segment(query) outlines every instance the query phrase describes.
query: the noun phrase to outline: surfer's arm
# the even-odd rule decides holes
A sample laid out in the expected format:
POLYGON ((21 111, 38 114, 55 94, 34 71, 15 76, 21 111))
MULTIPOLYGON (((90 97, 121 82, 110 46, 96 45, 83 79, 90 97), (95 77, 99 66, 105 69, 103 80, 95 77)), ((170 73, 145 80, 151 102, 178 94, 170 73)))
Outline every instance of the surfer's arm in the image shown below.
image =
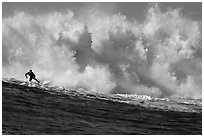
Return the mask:
POLYGON ((25 76, 27 80, 28 71, 25 75, 25 76))

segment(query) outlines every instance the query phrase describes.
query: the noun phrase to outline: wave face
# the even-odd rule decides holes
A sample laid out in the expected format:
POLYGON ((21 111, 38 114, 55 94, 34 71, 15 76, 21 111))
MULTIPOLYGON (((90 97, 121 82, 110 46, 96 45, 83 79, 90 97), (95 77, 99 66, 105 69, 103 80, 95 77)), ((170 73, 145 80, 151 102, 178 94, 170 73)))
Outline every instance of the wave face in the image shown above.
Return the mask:
POLYGON ((2 134, 29 135, 107 135, 183 135, 202 135, 202 112, 201 99, 169 98, 156 98, 145 95, 125 94, 104 94, 87 91, 82 89, 78 90, 64 89, 60 87, 50 87, 48 82, 34 87, 27 87, 28 82, 16 80, 17 79, 4 79, 2 82, 2 134))
POLYGON ((140 106, 149 110, 158 111, 186 112, 201 113, 202 113, 202 100, 200 99, 180 98, 176 97, 177 98, 171 97, 172 98, 168 97, 163 98, 153 97, 146 95, 126 94, 106 94, 98 93, 82 89, 76 89, 78 90, 72 89, 66 89, 62 87, 54 86, 50 85, 50 81, 42 81, 40 85, 36 83, 31 83, 30 85, 27 81, 23 81, 17 80, 13 78, 4 78, 3 81, 7 83, 18 85, 22 85, 25 88, 32 87, 40 89, 45 92, 47 92, 51 94, 62 95, 67 95, 71 97, 81 97, 86 99, 95 100, 97 99, 103 101, 107 101, 125 104, 136 106, 140 106))
POLYGON ((49 80, 54 85, 76 89, 82 88, 94 92, 106 94, 112 93, 146 95, 154 97, 159 97, 163 96, 172 97, 176 97, 201 98, 202 89, 202 63, 201 30, 201 22, 182 16, 180 9, 170 9, 164 12, 160 10, 159 5, 156 4, 149 7, 145 15, 145 19, 142 23, 138 23, 137 20, 130 20, 125 15, 117 14, 105 14, 101 11, 96 9, 94 13, 89 14, 85 13, 81 15, 86 17, 86 21, 77 19, 72 11, 69 10, 60 12, 56 11, 35 16, 25 12, 17 12, 12 16, 3 18, 2 27, 2 59, 3 77, 14 78, 24 80, 24 75, 29 69, 33 69, 40 80, 49 80))

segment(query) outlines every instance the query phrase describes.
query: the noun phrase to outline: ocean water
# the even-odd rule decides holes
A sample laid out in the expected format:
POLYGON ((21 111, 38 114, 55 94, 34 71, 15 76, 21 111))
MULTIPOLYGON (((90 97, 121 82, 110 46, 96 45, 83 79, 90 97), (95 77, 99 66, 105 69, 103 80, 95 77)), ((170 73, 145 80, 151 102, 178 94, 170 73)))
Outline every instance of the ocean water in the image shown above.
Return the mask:
MULTIPOLYGON (((165 110, 166 111, 172 111, 191 112, 196 112, 200 113, 202 112, 201 107, 202 109, 202 99, 197 99, 177 97, 160 97, 162 98, 148 96, 148 95, 125 94, 103 94, 97 93, 90 91, 85 90, 81 88, 79 89, 67 89, 62 87, 54 86, 50 86, 49 81, 45 81, 41 83, 43 84, 38 85, 38 84, 34 82, 29 86, 33 87, 37 87, 38 88, 47 90, 48 92, 55 93, 64 94, 72 96, 83 96, 90 99, 95 99, 108 100, 110 101, 124 103, 134 105, 139 105, 148 108, 165 110)), ((12 78, 10 79, 6 79, 2 80, 11 83, 28 86, 30 84, 28 83, 29 82, 16 80, 12 78)))
POLYGON ((2 110, 2 134, 9 134, 64 134, 108 134, 112 135, 117 134, 176 134, 202 134, 202 99, 178 98, 158 98, 145 95, 123 94, 101 94, 81 89, 66 89, 62 87, 50 86, 48 82, 43 82, 39 86, 32 84, 33 87, 28 87, 28 82, 16 80, 17 79, 3 79, 2 110))

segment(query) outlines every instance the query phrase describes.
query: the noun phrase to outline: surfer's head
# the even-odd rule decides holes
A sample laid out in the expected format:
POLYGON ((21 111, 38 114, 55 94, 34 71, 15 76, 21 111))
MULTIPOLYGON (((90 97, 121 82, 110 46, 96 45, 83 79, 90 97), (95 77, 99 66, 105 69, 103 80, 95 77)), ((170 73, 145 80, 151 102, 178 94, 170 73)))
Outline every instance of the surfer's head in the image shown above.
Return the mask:
POLYGON ((32 72, 32 70, 29 71, 32 72))

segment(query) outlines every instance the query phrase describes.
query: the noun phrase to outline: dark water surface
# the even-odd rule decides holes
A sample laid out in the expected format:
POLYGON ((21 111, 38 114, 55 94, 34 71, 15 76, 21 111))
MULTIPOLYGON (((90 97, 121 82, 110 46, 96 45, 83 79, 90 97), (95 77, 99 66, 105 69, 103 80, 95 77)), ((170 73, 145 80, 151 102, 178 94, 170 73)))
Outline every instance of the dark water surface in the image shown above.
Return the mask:
MULTIPOLYGON (((193 108, 197 107, 198 112, 189 112, 155 109, 145 107, 141 105, 136 105, 119 102, 97 98, 89 98, 83 95, 77 95, 53 93, 44 89, 35 88, 6 82, 2 82, 2 134, 33 134, 37 135, 48 134, 62 135, 66 134, 70 134, 74 135, 79 134, 95 134, 102 135, 106 134, 113 135, 119 134, 123 135, 132 134, 138 134, 142 135, 145 134, 152 135, 158 134, 173 135, 175 134, 202 135, 202 113, 201 106, 194 105, 193 108)), ((145 102, 139 102, 144 105, 145 105, 145 102)))

